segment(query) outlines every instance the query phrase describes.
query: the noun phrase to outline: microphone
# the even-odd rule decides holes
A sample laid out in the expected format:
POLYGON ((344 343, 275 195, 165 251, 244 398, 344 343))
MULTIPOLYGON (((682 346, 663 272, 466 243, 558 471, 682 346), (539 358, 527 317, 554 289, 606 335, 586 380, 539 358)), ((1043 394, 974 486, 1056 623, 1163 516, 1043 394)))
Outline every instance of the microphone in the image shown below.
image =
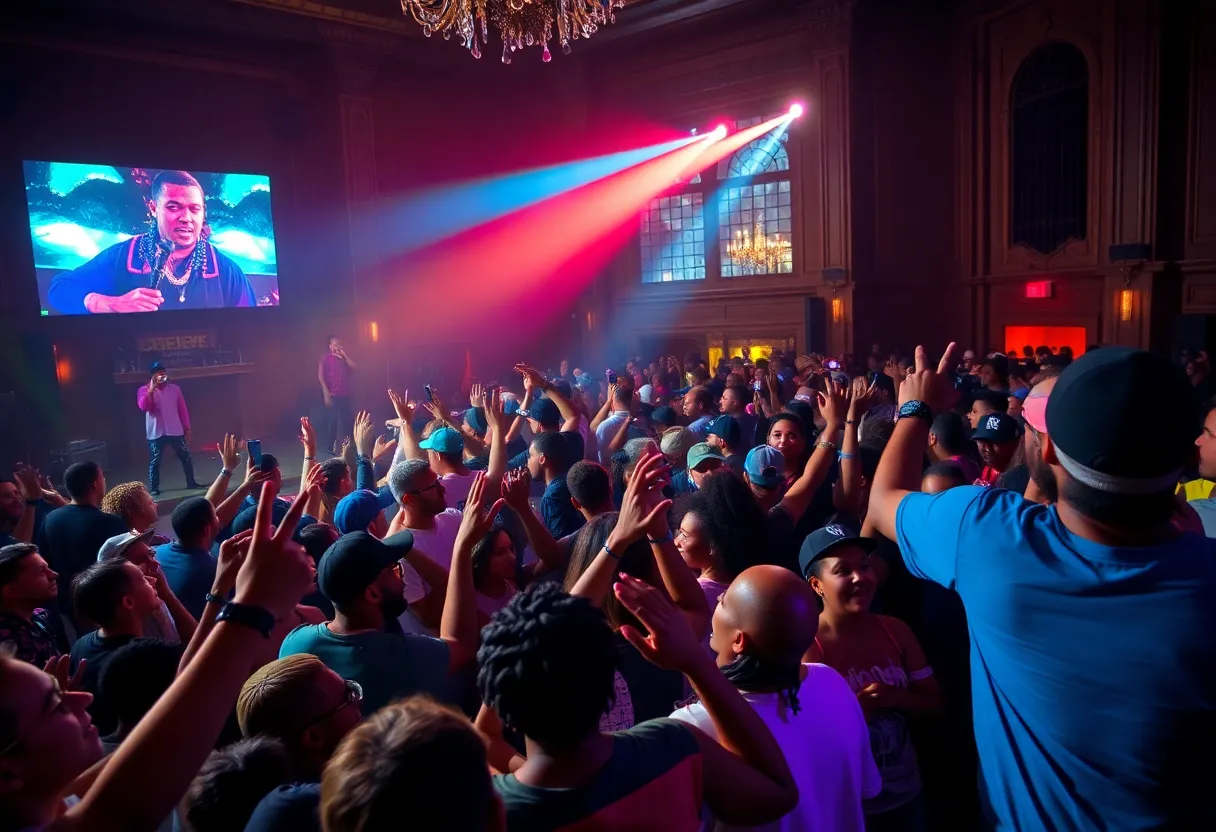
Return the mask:
POLYGON ((158 232, 157 239, 157 246, 155 262, 151 264, 152 266, 150 278, 149 289, 156 290, 161 278, 161 270, 172 250, 172 245, 166 240, 160 237, 158 232))

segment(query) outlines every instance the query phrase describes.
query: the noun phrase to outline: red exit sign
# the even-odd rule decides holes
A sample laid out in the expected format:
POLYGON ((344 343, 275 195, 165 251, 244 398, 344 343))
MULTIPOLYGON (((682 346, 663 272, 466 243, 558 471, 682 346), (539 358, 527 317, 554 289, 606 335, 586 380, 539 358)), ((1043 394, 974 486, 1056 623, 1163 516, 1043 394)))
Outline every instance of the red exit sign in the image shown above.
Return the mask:
POLYGON ((1052 298, 1054 295, 1054 285, 1053 281, 1047 280, 1029 282, 1025 284, 1025 297, 1029 299, 1041 299, 1052 298))

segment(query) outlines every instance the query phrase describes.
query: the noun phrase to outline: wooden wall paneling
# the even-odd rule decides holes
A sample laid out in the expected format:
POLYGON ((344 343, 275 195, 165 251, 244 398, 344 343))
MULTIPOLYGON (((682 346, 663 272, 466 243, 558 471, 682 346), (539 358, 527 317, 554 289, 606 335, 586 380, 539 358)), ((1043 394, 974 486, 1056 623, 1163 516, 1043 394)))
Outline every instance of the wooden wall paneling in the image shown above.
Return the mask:
POLYGON ((1005 326, 1024 325, 1067 326, 1085 326, 1089 340, 1093 341, 1102 337, 1103 318, 1110 313, 1104 312, 1104 286, 1102 277, 1090 273, 1070 275, 1068 279, 1056 281, 1056 296, 1048 299, 1026 299, 1023 280, 1009 280, 993 283, 988 286, 987 306, 989 313, 986 343, 979 348, 1005 349, 1008 345, 1003 344, 1005 326))
POLYGON ((1190 261, 1216 258, 1216 51, 1210 47, 1216 35, 1216 4, 1199 2, 1192 5, 1190 98, 1187 187, 1185 258, 1190 261))
POLYGON ((1192 261, 1181 264, 1181 314, 1216 314, 1216 260, 1192 261))
MULTIPOLYGON (((805 130, 819 137, 818 156, 822 190, 817 200, 808 199, 804 202, 805 212, 818 214, 818 235, 806 235, 802 247, 809 255, 813 252, 819 255, 816 259, 804 259, 805 271, 828 268, 848 268, 850 264, 851 241, 849 215, 851 206, 848 143, 848 62, 844 52, 818 56, 816 63, 817 91, 816 101, 822 116, 815 120, 816 131, 805 130)), ((805 183, 815 167, 808 163, 815 157, 808 154, 801 168, 805 183)), ((803 229, 809 229, 809 223, 803 223, 803 229)))
POLYGON ((1106 236, 1110 243, 1152 243, 1155 238, 1155 212, 1157 197, 1157 139, 1159 75, 1159 8, 1157 0, 1120 0, 1115 14, 1107 19, 1110 36, 1103 39, 1108 46, 1108 63, 1113 69, 1112 129, 1110 134, 1113 145, 1111 173, 1111 226, 1106 236))
POLYGON ((1101 220, 1107 190, 1106 137, 1110 134, 1104 102, 1110 101, 1110 74, 1107 70, 1102 49, 1103 19, 1110 12, 1103 0, 1080 0, 1067 4, 1029 3, 1003 10, 987 19, 990 69, 989 94, 992 200, 991 235, 994 273, 1008 273, 1097 264, 1103 254, 1104 224, 1101 220), (1087 240, 1067 242, 1059 251, 1045 255, 1009 243, 1011 154, 1011 93, 1013 80, 1024 59, 1036 48, 1050 41, 1067 41, 1085 53, 1089 70, 1089 124, 1087 240))

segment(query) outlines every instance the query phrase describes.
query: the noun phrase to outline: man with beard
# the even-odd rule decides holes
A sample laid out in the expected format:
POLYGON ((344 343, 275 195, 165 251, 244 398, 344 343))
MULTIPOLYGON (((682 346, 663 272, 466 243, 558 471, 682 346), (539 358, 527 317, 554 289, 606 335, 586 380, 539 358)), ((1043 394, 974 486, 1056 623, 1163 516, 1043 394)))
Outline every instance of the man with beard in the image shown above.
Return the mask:
POLYGON ((239 265, 207 242, 206 217, 202 187, 192 175, 184 171, 165 170, 158 174, 151 183, 152 227, 142 234, 109 247, 75 270, 54 275, 47 296, 52 307, 61 314, 152 312, 161 308, 186 309, 255 306, 256 302, 251 284, 239 265))
POLYGON ((1026 428, 1024 436, 1024 450, 1031 476, 1031 481, 1024 495, 1028 500, 1048 504, 1056 502, 1058 495, 1057 484, 1050 468, 1042 459, 1042 442, 1047 435, 1046 410, 1050 392, 1055 386, 1058 377, 1054 376, 1036 384, 1024 401, 1022 415, 1026 428))
POLYGON ((1037 463, 1048 466, 1057 485, 1057 501, 1046 507, 1003 489, 963 487, 932 495, 917 493, 924 444, 932 414, 949 407, 951 344, 934 371, 919 347, 915 372, 901 387, 901 414, 872 486, 869 516, 880 533, 897 542, 911 574, 957 591, 966 611, 970 646, 975 739, 987 826, 1014 829, 1215 828, 1216 808, 1204 788, 1207 779, 1194 762, 1209 753, 1216 702, 1216 602, 1215 544, 1203 535, 1178 530, 1175 486, 1191 458, 1200 420, 1191 389, 1180 368, 1150 353, 1115 346, 1086 353, 1062 371, 1046 405, 1037 463), (1146 402, 1152 402, 1152 426, 1141 417, 1146 402))
POLYGON ((363 690, 363 711, 369 714, 393 700, 421 692, 456 705, 448 678, 473 660, 478 642, 470 563, 452 562, 453 573, 461 567, 469 571, 467 583, 453 578, 448 582, 446 606, 453 608, 454 616, 444 615, 439 638, 386 631, 406 609, 401 560, 410 554, 414 540, 410 531, 402 531, 381 541, 364 530, 343 536, 324 553, 317 567, 317 586, 335 607, 334 621, 300 626, 286 636, 278 657, 312 653, 341 678, 358 683, 363 690))
POLYGON ((31 663, 40 668, 49 660, 62 654, 44 608, 53 602, 58 594, 57 575, 39 554, 36 546, 26 543, 18 543, 0 548, 0 644, 11 649, 15 658, 31 663))

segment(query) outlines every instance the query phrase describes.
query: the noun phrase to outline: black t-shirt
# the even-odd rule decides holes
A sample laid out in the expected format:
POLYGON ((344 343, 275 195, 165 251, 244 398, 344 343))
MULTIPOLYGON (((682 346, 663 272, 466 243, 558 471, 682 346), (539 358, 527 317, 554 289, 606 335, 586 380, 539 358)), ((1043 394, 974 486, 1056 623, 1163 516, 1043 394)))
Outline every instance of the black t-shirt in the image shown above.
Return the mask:
POLYGON ((88 660, 82 675, 80 687, 95 696, 88 708, 94 723, 103 736, 112 732, 117 726, 117 721, 112 712, 106 705, 100 691, 100 681, 103 670, 116 650, 134 640, 136 636, 122 635, 102 637, 99 630, 95 630, 79 638, 71 648, 70 657, 70 670, 74 673, 82 660, 88 660))
POLYGON ((100 548, 109 538, 129 531, 126 522, 119 516, 103 512, 98 507, 70 504, 56 509, 47 514, 35 541, 41 555, 58 574, 60 608, 71 616, 70 585, 72 578, 96 561, 100 548))

